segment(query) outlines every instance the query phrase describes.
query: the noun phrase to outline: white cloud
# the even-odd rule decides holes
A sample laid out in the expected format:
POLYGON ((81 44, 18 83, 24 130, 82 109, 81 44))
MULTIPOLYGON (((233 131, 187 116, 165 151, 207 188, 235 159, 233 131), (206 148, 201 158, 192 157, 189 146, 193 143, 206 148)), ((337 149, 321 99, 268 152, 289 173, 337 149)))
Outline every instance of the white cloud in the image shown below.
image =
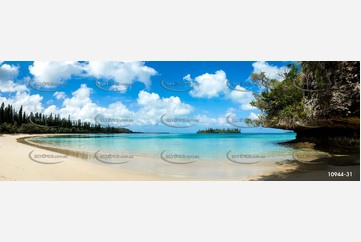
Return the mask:
POLYGON ((222 70, 220 70, 215 72, 215 74, 212 74, 206 73, 200 76, 198 76, 194 79, 197 84, 193 86, 193 90, 190 91, 190 95, 194 97, 205 98, 211 98, 220 96, 220 95, 228 92, 229 90, 226 84, 227 80, 226 77, 226 73, 222 70))
POLYGON ((187 74, 187 75, 183 77, 183 80, 190 81, 192 81, 192 79, 190 75, 191 74, 187 74))
POLYGON ((67 97, 65 93, 66 92, 56 92, 52 95, 58 100, 65 99, 67 97))
MULTIPOLYGON (((194 79, 197 84, 193 88, 190 92, 190 96, 197 97, 209 98, 218 97, 224 95, 225 98, 231 100, 236 103, 240 104, 240 109, 245 110, 252 110, 257 109, 249 104, 254 98, 252 92, 248 91, 244 88, 238 85, 232 90, 227 86, 227 81, 226 74, 223 70, 219 70, 214 74, 205 73, 205 74, 198 76, 194 79)), ((184 79, 190 77, 189 73, 188 75, 183 78, 184 79)))
POLYGON ((6 81, 0 80, 0 92, 4 92, 2 93, 9 92, 22 92, 27 90, 27 86, 22 84, 18 84, 12 81, 13 80, 8 80, 6 81))
POLYGON ((4 102, 7 106, 9 104, 18 110, 22 105, 24 110, 29 113, 32 112, 41 112, 43 109, 41 101, 44 99, 39 94, 31 95, 27 93, 28 89, 26 85, 17 83, 10 79, 14 79, 18 76, 19 67, 12 65, 4 64, 0 66, 0 92, 5 93, 5 92, 10 93, 16 93, 7 98, 0 96, 0 103, 4 102))
POLYGON ((189 114, 193 111, 193 107, 190 105, 182 102, 179 97, 172 96, 168 98, 161 98, 158 94, 154 93, 150 93, 145 91, 140 91, 138 95, 137 103, 141 106, 136 115, 139 117, 141 123, 148 124, 155 124, 159 121, 161 116, 165 114, 171 114, 180 116, 189 114))
MULTIPOLYGON (((118 101, 110 104, 106 107, 99 106, 91 100, 91 95, 94 89, 87 87, 87 84, 82 84, 79 89, 78 89, 72 93, 71 97, 65 97, 62 107, 51 105, 44 109, 41 104, 43 97, 37 94, 31 96, 25 93, 18 92, 16 98, 12 99, 7 99, 4 97, 0 97, 0 101, 4 101, 18 108, 23 104, 25 112, 42 112, 46 115, 55 114, 60 114, 60 118, 67 118, 70 114, 71 120, 76 120, 80 119, 84 122, 85 121, 95 123, 97 115, 101 115, 107 118, 119 118, 130 117, 134 118, 134 125, 151 124, 156 124, 160 122, 160 118, 163 114, 186 115, 193 111, 193 107, 190 105, 182 102, 179 97, 160 98, 159 94, 143 91, 139 92, 137 100, 139 107, 138 111, 130 111, 122 102, 118 101)), ((63 93, 58 93, 53 96, 61 96, 63 99, 63 93)), ((118 125, 115 123, 110 125, 118 125)))
POLYGON ((18 75, 18 71, 19 67, 11 65, 5 64, 1 65, 1 62, 0 65, 0 81, 3 80, 8 80, 13 78, 17 76, 18 75))
POLYGON ((0 65, 0 92, 22 92, 27 90, 27 86, 25 85, 16 83, 12 80, 10 79, 15 79, 18 74, 19 68, 20 67, 6 64, 1 65, 1 62, 0 65))
POLYGON ((33 65, 30 65, 29 68, 30 73, 34 76, 34 82, 54 83, 58 83, 69 79, 73 76, 80 76, 84 71, 84 64, 77 62, 67 61, 69 62, 53 61, 49 62, 41 61, 34 61, 33 65))
POLYGON ((209 126, 216 125, 218 124, 218 120, 217 118, 213 118, 209 117, 206 115, 196 115, 195 117, 198 121, 199 119, 199 124, 197 125, 204 126, 209 126))
POLYGON ((11 98, 7 99, 6 103, 11 105, 18 110, 22 106, 23 106, 23 110, 27 112, 27 113, 34 112, 41 112, 43 111, 43 107, 41 102, 44 98, 38 94, 32 95, 27 94, 29 93, 23 92, 17 92, 15 96, 11 98))
POLYGON ((256 73, 265 72, 266 76, 272 79, 282 80, 283 78, 281 74, 282 74, 288 71, 289 69, 289 68, 285 66, 281 67, 278 67, 270 64, 264 61, 257 61, 252 64, 253 68, 255 69, 252 71, 256 73))
POLYGON ((95 77, 100 79, 101 78, 112 80, 121 83, 132 83, 136 81, 143 83, 147 87, 149 87, 151 83, 150 78, 157 74, 156 70, 147 66, 146 66, 144 62, 124 62, 102 61, 90 61, 86 67, 87 74, 95 77))
POLYGON ((230 115, 231 114, 235 114, 236 111, 238 111, 234 108, 228 108, 226 112, 226 116, 230 115))
MULTIPOLYGON (((93 61, 81 63, 79 62, 51 62, 35 61, 29 68, 30 73, 34 76, 34 82, 57 83, 65 81, 73 77, 94 77, 98 79, 102 79, 111 80, 120 83, 127 84, 131 84, 135 82, 142 82, 147 88, 150 86, 151 82, 150 78, 157 74, 156 70, 145 65, 145 62, 124 62, 102 61, 93 61)), ((119 88, 124 91, 130 86, 118 85, 114 85, 114 88, 119 88)))
POLYGON ((50 115, 51 113, 54 114, 59 114, 57 113, 58 111, 58 110, 56 106, 54 105, 52 105, 50 106, 44 110, 44 114, 46 115, 50 115))
POLYGON ((3 102, 7 105, 9 103, 8 99, 5 97, 0 96, 0 106, 3 102))
POLYGON ((256 110, 257 108, 248 103, 246 104, 241 104, 240 109, 243 110, 256 110))
POLYGON ((46 114, 55 113, 59 114, 63 118, 67 118, 69 114, 72 120, 83 119, 81 120, 95 123, 95 117, 100 114, 107 118, 112 118, 133 117, 135 120, 134 125, 149 124, 154 124, 159 123, 160 117, 164 114, 168 114, 185 115, 190 113, 193 109, 190 105, 183 103, 178 97, 160 98, 158 94, 154 93, 149 93, 145 91, 141 91, 138 96, 137 102, 140 106, 139 110, 136 112, 131 111, 122 103, 120 101, 112 103, 106 107, 99 106, 92 101, 90 97, 92 90, 83 83, 80 88, 72 93, 72 97, 66 98, 63 102, 63 107, 59 109, 54 105, 47 108, 44 112, 46 114))
POLYGON ((72 93, 73 97, 65 99, 64 102, 64 106, 81 107, 91 102, 90 95, 90 94, 92 91, 92 89, 87 87, 87 85, 85 84, 81 84, 80 88, 72 93))
POLYGON ((248 118, 254 120, 259 120, 259 115, 253 112, 251 112, 248 118))
POLYGON ((81 84, 80 88, 73 92, 71 98, 66 98, 63 102, 63 106, 61 109, 57 110, 52 109, 52 111, 60 114, 64 118, 68 117, 69 114, 73 120, 82 119, 82 121, 92 122, 94 123, 95 116, 99 113, 105 112, 105 108, 97 106, 91 99, 90 96, 93 90, 85 84, 81 84))
POLYGON ((250 92, 246 91, 246 89, 238 85, 237 85, 234 90, 231 91, 228 96, 233 102, 241 104, 240 105, 241 110, 255 110, 256 108, 250 105, 250 102, 254 100, 254 97, 252 92, 250 92))

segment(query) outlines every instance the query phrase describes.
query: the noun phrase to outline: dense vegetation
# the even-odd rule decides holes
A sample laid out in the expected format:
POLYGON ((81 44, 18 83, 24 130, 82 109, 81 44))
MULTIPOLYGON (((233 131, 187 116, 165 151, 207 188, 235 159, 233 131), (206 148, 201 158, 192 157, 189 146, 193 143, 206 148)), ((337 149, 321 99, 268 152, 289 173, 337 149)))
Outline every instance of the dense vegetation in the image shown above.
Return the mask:
POLYGON ((5 106, 4 102, 0 107, 0 133, 129 133, 133 131, 123 128, 107 127, 103 127, 98 124, 92 124, 89 122, 82 122, 80 119, 76 121, 72 121, 68 115, 68 119, 62 118, 61 120, 60 115, 51 115, 47 116, 41 113, 34 113, 27 114, 25 111, 24 113, 22 105, 18 111, 14 109, 11 105, 5 106))
POLYGON ((296 121, 306 117, 303 107, 304 100, 302 90, 296 87, 294 84, 295 79, 299 79, 300 67, 297 65, 290 65, 290 71, 286 73, 280 73, 285 79, 281 81, 267 77, 264 72, 258 73, 252 73, 251 78, 263 91, 259 94, 255 94, 255 101, 251 102, 251 104, 261 110, 263 115, 263 122, 265 126, 273 127, 277 126, 285 128, 291 128, 295 121, 296 121))
POLYGON ((359 96, 359 62, 329 62, 316 61, 312 62, 300 62, 288 66, 289 70, 285 73, 280 73, 284 80, 280 80, 269 78, 264 72, 251 74, 252 81, 261 88, 262 92, 254 95, 256 100, 250 103, 262 111, 262 122, 264 126, 290 129, 294 129, 297 124, 311 125, 315 123, 323 122, 322 126, 331 119, 335 119, 339 120, 353 116, 358 118, 360 109, 359 96))
POLYGON ((209 129, 199 130, 198 129, 197 134, 212 133, 223 133, 221 134, 226 133, 241 133, 240 129, 236 128, 232 129, 226 128, 228 129, 221 129, 207 128, 209 129))

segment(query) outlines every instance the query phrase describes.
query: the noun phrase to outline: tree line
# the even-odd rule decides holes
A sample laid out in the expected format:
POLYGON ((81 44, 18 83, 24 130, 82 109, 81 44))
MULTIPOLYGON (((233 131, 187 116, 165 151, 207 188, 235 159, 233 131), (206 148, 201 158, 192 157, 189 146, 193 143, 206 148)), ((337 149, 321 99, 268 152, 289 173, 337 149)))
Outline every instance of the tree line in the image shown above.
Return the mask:
POLYGON ((13 106, 9 104, 6 106, 4 102, 0 105, 0 133, 33 133, 37 134, 42 133, 133 133, 128 129, 124 128, 110 127, 112 126, 103 127, 99 124, 93 124, 89 122, 82 122, 81 119, 75 121, 71 119, 70 114, 67 119, 59 117, 61 116, 54 114, 46 115, 38 112, 34 113, 33 112, 27 113, 23 110, 23 106, 17 111, 13 106))
POLYGON ((229 128, 225 129, 213 128, 206 128, 208 129, 199 130, 198 129, 197 134, 214 133, 241 133, 240 129, 236 128, 231 129, 229 128))

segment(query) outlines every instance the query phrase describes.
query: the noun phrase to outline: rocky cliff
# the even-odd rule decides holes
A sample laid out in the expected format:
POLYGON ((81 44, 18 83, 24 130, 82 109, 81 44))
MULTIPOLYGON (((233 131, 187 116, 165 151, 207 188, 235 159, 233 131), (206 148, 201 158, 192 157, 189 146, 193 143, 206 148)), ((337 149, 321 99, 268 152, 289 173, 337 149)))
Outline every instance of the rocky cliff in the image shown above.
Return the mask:
POLYGON ((297 141, 305 141, 315 143, 317 148, 338 153, 359 152, 360 142, 359 144, 360 132, 360 62, 356 61, 340 61, 322 62, 302 62, 302 83, 298 86, 304 93, 304 110, 308 117, 302 122, 295 125, 294 130, 297 134, 297 141))

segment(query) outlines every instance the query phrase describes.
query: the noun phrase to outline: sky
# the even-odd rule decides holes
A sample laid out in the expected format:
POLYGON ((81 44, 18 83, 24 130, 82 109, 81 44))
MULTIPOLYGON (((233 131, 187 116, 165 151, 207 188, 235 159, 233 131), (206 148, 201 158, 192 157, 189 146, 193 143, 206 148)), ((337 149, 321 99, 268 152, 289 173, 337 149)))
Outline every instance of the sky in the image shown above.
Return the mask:
POLYGON ((241 132, 283 132, 275 129, 250 127, 243 122, 246 118, 257 119, 262 112, 249 104, 254 98, 253 93, 258 93, 261 89, 250 80, 251 73, 265 72, 267 76, 283 81, 280 73, 287 71, 287 62, 243 61, 144 61, 135 62, 93 61, 57 61, 53 62, 41 61, 0 61, 0 103, 11 104, 18 110, 22 105, 25 112, 40 112, 47 115, 58 114, 63 118, 70 116, 72 120, 80 120, 100 124, 128 128, 134 131, 149 132, 193 133, 200 129, 209 128, 241 128, 241 132))

